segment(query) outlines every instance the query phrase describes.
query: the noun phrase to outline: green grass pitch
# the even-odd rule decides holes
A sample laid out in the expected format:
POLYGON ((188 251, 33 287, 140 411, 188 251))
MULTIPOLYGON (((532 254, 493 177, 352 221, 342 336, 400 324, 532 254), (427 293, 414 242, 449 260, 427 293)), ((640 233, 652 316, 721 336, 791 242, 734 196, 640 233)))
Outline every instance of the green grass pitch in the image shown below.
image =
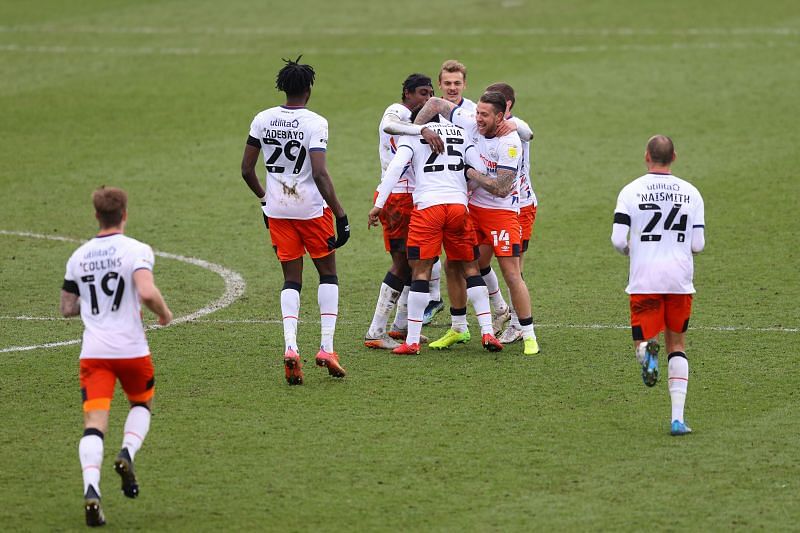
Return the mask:
MULTIPOLYGON (((241 274, 247 289, 233 304, 192 321, 149 333, 157 374, 157 395, 151 432, 136 459, 142 494, 135 502, 121 496, 112 466, 126 409, 123 395, 114 398, 101 485, 109 530, 210 531, 474 531, 797 530, 800 519, 798 379, 800 151, 800 7, 797 2, 525 0, 399 3, 307 0, 296 2, 129 1, 11 2, 0 5, 0 232, 0 252, 0 349, 79 339, 80 321, 57 319, 60 282, 74 242, 35 238, 18 232, 82 239, 96 231, 89 196, 99 184, 119 185, 130 192, 130 234, 160 251, 210 261, 241 274), (541 205, 526 267, 542 354, 526 359, 518 345, 497 354, 484 353, 477 342, 446 352, 401 358, 363 348, 363 338, 388 261, 379 232, 366 230, 366 217, 379 176, 376 126, 385 107, 398 99, 404 76, 418 70, 434 77, 443 59, 458 58, 469 67, 467 96, 475 100, 487 84, 505 80, 518 90, 517 114, 535 127, 533 174, 541 205), (279 292, 283 278, 260 219, 258 204, 238 174, 250 120, 258 111, 283 102, 273 83, 282 58, 301 54, 318 72, 310 107, 330 120, 329 168, 354 230, 350 242, 337 253, 342 297, 335 344, 350 375, 339 383, 312 366, 318 340, 316 274, 307 261, 299 334, 301 353, 308 361, 305 386, 290 388, 283 382, 279 292), (615 198, 621 187, 644 172, 644 144, 654 132, 673 136, 679 156, 673 171, 696 185, 705 197, 707 250, 696 259, 696 296, 688 349, 690 372, 687 418, 695 433, 679 440, 668 435, 669 403, 665 380, 652 390, 643 387, 630 347, 625 293, 627 262, 608 241, 615 198)), ((7 531, 84 529, 77 444, 81 434, 77 344, 0 353, 0 529, 7 531)), ((216 273, 175 259, 157 258, 156 278, 177 316, 192 314, 222 297, 226 285, 216 273)), ((446 312, 427 331, 435 337, 448 327, 446 312)))

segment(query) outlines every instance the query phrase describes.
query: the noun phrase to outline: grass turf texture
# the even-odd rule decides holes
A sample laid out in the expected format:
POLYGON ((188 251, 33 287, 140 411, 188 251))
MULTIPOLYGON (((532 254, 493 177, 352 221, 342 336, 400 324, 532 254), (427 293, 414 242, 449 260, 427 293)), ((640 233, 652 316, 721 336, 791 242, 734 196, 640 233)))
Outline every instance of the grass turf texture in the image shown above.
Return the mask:
MULTIPOLYGON (((87 239, 95 230, 88 194, 100 183, 125 187, 131 196, 129 234, 163 251, 215 261, 242 274, 248 285, 244 298, 201 321, 149 333, 159 382, 152 430, 136 463, 143 494, 136 502, 122 498, 112 469, 126 409, 121 394, 114 401, 103 472, 104 507, 110 527, 127 529, 410 530, 696 529, 794 529, 798 521, 798 436, 796 331, 718 330, 704 328, 798 328, 800 289, 796 233, 800 59, 800 10, 795 3, 506 2, 505 7, 465 1, 457 5, 305 2, 291 10, 238 2, 116 2, 41 5, 36 11, 17 1, 0 6, 0 100, 4 117, 0 125, 0 228, 87 239), (520 345, 491 356, 476 341, 448 352, 398 358, 360 346, 388 260, 378 231, 366 231, 365 219, 379 174, 376 129, 382 110, 399 97, 401 80, 412 71, 435 75, 442 61, 455 56, 469 67, 467 96, 477 100, 481 87, 502 79, 518 90, 517 114, 535 125, 534 178, 541 205, 526 266, 543 354, 524 359, 520 345), (282 334, 278 295, 282 278, 261 222, 257 203, 239 177, 238 165, 253 114, 283 101, 272 88, 281 58, 303 53, 318 73, 310 107, 330 120, 329 168, 354 230, 351 240, 339 253, 341 296, 336 346, 350 375, 339 383, 310 364, 317 346, 316 276, 309 262, 302 297, 301 352, 308 361, 305 387, 288 388, 281 377, 282 334), (578 329, 568 325, 625 324, 627 263, 609 245, 611 215, 619 188, 643 172, 644 142, 656 131, 675 138, 679 158, 674 172, 696 184, 706 200, 708 250, 696 260, 698 291, 688 349, 691 371, 686 418, 696 433, 680 440, 668 437, 669 403, 665 380, 650 391, 641 384, 626 329, 578 329)), ((81 432, 76 346, 0 354, 0 395, 4 429, 0 434, 0 523, 8 529, 82 529, 77 441, 81 432)), ((0 235, 0 347, 73 339, 81 332, 77 321, 21 321, 16 316, 56 317, 59 284, 73 244, 0 235)), ((223 282, 215 275, 191 265, 157 257, 156 278, 177 314, 186 314, 220 297, 223 282)), ((446 330, 443 315, 428 332, 434 336, 446 330)))

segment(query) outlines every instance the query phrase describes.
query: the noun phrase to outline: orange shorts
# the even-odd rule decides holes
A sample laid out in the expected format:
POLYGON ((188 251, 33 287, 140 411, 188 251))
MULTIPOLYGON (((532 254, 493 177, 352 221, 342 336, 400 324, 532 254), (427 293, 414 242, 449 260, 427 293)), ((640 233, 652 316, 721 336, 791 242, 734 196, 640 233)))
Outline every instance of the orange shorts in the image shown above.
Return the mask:
POLYGON ((672 331, 681 333, 687 331, 689 320, 691 314, 692 294, 630 294, 630 301, 632 336, 634 341, 641 341, 653 338, 666 328, 672 331))
MULTIPOLYGON (((405 252, 407 243, 408 231, 412 211, 414 207, 412 194, 408 193, 392 193, 388 197, 384 206, 379 216, 383 229, 385 248, 387 252, 405 252)), ((376 190, 373 200, 379 195, 376 190)))
POLYGON ((321 217, 305 220, 291 219, 269 218, 269 230, 273 246, 278 258, 282 262, 289 261, 303 257, 307 251, 311 258, 319 258, 329 255, 334 249, 335 235, 332 211, 326 207, 321 217))
POLYGON ((443 245, 447 258, 454 261, 474 261, 478 258, 477 244, 469 213, 463 204, 441 204, 419 210, 415 207, 412 212, 408 236, 408 243, 407 252, 409 260, 418 259, 432 259, 439 256, 443 245))
POLYGON ((80 384, 84 411, 101 410, 109 410, 113 396, 115 384, 118 378, 129 401, 144 403, 151 399, 154 394, 154 369, 150 355, 142 357, 121 359, 96 359, 90 358, 80 359, 80 384))
POLYGON ((533 204, 520 208, 519 217, 521 229, 522 251, 523 252, 527 251, 529 243, 532 233, 536 216, 536 207, 533 204))
POLYGON ((488 245, 493 247, 495 256, 500 257, 519 256, 521 249, 521 233, 520 220, 518 214, 509 210, 486 208, 470 205, 469 210, 479 245, 488 245))

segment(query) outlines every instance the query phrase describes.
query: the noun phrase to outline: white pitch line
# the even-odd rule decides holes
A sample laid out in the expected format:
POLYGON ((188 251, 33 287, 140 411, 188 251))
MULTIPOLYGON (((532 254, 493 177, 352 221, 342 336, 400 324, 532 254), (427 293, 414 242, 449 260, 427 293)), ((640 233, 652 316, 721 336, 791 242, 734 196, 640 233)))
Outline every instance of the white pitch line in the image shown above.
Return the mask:
MULTIPOLYGON (((195 320, 223 308, 227 307, 244 294, 246 283, 240 274, 215 263, 196 258, 183 256, 154 250, 154 255, 194 265, 216 273, 224 280, 225 288, 222 296, 209 304, 194 312, 174 318, 170 326, 195 320)), ((82 243, 86 241, 62 236, 40 234, 31 232, 0 230, 0 235, 7 235, 75 243, 82 243)), ((0 349, 0 353, 27 351, 37 349, 71 345, 81 343, 80 339, 74 340, 24 346, 17 346, 0 349)), ((151 325, 145 329, 157 329, 163 326, 151 325)), ((22 320, 34 320, 38 317, 23 317, 22 320)))
POLYGON ((316 35, 345 36, 377 36, 381 37, 402 36, 474 36, 487 35, 510 36, 622 36, 739 36, 750 35, 791 36, 800 35, 800 28, 788 27, 749 27, 731 28, 711 27, 662 29, 621 27, 611 28, 577 28, 573 27, 551 28, 540 27, 514 28, 499 27, 495 28, 434 28, 430 27, 410 28, 338 27, 324 27, 311 30, 297 27, 254 27, 250 28, 232 27, 168 27, 146 26, 94 26, 20 25, 10 26, 0 25, 0 33, 65 34, 123 34, 156 35, 291 36, 303 37, 310 32, 316 35))
MULTIPOLYGON (((745 332, 769 332, 792 333, 800 332, 800 328, 794 327, 757 327, 735 326, 704 326, 690 326, 692 330, 745 332)), ((211 324, 249 324, 272 325, 282 324, 282 320, 278 319, 188 319, 184 322, 211 324)), ((617 329, 621 330, 630 329, 630 325, 618 324, 614 325, 604 324, 572 324, 545 323, 536 325, 537 328, 570 329, 617 329)), ((23 315, 21 316, 0 316, 0 320, 41 321, 54 321, 77 320, 77 318, 47 317, 38 317, 23 315)), ((320 320, 312 319, 301 319, 299 323, 320 324, 320 320)), ((338 320, 338 324, 356 325, 355 322, 338 320)))
MULTIPOLYGON (((506 55, 528 55, 533 51, 555 54, 577 54, 611 52, 652 52, 694 50, 732 50, 794 48, 800 46, 800 42, 793 41, 783 42, 770 41, 765 43, 732 42, 728 43, 710 42, 689 43, 685 42, 677 42, 665 44, 643 44, 639 43, 612 45, 604 45, 527 46, 510 48, 506 51, 506 55)), ((256 55, 260 53, 250 48, 227 48, 135 47, 69 46, 55 45, 28 45, 9 43, 0 45, 0 53, 27 53, 52 55, 81 54, 123 56, 193 56, 237 56, 256 55)), ((306 55, 360 56, 380 54, 389 55, 408 55, 409 48, 403 47, 374 48, 366 47, 330 47, 318 49, 305 49, 306 55)), ((426 52, 446 55, 451 49, 440 47, 426 47, 426 52)), ((487 53, 485 48, 474 47, 463 50, 467 53, 477 55, 487 53)))

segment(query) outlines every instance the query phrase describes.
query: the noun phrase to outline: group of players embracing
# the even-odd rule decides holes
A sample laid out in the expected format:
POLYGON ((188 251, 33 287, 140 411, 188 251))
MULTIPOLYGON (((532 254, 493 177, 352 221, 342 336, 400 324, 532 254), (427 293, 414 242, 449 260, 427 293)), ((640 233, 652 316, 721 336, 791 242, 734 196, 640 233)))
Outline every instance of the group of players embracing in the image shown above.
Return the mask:
POLYGON ((481 343, 488 351, 501 351, 504 345, 522 340, 526 356, 538 353, 539 349, 533 326, 530 294, 522 275, 523 255, 528 247, 536 211, 536 200, 530 181, 530 142, 534 134, 527 123, 511 114, 516 99, 513 88, 504 82, 487 86, 477 104, 463 97, 467 75, 465 65, 450 59, 440 69, 437 82, 444 98, 436 98, 430 77, 419 74, 409 75, 403 83, 402 101, 388 106, 379 126, 382 177, 369 218, 369 226, 383 225, 385 249, 392 255, 392 265, 382 283, 373 319, 365 337, 365 346, 390 350, 397 355, 418 354, 425 339, 420 330, 443 308, 439 287, 441 267, 439 256, 443 247, 446 257, 445 268, 452 326, 442 337, 428 344, 431 349, 442 349, 471 340, 466 318, 468 300, 472 304, 481 330, 481 343), (511 306, 504 300, 490 259, 495 256, 510 293, 511 306), (387 328, 389 315, 396 305, 398 311, 391 327, 387 328))

